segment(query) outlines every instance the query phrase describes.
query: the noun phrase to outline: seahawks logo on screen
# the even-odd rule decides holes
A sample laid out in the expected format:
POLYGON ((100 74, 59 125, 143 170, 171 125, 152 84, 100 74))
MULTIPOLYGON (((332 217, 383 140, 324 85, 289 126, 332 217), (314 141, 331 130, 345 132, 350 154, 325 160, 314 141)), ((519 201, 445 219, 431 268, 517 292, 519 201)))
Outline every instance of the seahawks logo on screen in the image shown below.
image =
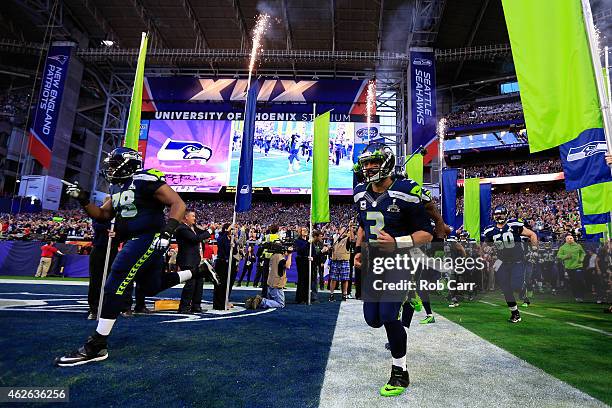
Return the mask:
POLYGON ((48 58, 56 61, 62 65, 64 65, 67 60, 68 60, 68 56, 66 55, 55 55, 57 56, 52 56, 48 58))
POLYGON ((212 149, 200 142, 194 141, 180 141, 169 139, 167 139, 158 152, 157 155, 158 160, 163 161, 199 160, 202 160, 206 162, 212 157, 212 149))
POLYGON ((607 147, 605 141, 594 141, 575 148, 570 148, 567 157, 567 161, 570 162, 580 160, 594 155, 598 153, 604 153, 607 151, 607 147))
POLYGON ((413 61, 413 65, 424 66, 432 66, 432 61, 428 59, 422 58, 415 58, 413 61))

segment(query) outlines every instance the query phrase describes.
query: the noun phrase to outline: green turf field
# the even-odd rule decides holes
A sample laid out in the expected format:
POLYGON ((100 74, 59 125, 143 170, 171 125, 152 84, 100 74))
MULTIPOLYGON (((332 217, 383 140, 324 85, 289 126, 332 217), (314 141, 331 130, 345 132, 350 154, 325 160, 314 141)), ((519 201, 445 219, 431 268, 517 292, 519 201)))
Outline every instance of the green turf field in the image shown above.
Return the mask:
POLYGON ((608 404, 612 404, 612 315, 603 313, 604 306, 591 303, 577 303, 543 295, 534 299, 530 308, 521 308, 522 323, 512 325, 505 321, 510 315, 501 294, 486 294, 481 298, 472 302, 464 301, 459 308, 450 308, 443 298, 432 298, 433 311, 459 324, 488 341, 523 359, 533 365, 608 404))
MULTIPOLYGON (((288 170, 288 153, 270 149, 269 156, 266 156, 256 148, 253 157, 253 187, 278 187, 309 188, 311 184, 312 174, 312 160, 306 164, 307 157, 299 154, 300 164, 300 169, 291 173, 288 170)), ((340 160, 340 166, 330 163, 330 167, 329 188, 343 188, 352 189, 353 178, 352 167, 353 165, 352 160, 340 160)), ((230 185, 236 185, 239 162, 239 152, 232 152, 230 176, 230 185)))

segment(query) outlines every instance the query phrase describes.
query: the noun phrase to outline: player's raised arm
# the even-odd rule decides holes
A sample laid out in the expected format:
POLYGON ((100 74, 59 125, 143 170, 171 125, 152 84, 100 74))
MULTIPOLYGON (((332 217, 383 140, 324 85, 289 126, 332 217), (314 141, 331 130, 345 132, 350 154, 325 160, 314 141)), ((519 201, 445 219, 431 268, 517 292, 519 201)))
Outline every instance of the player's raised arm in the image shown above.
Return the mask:
POLYGON ((77 185, 71 185, 66 188, 66 193, 77 200, 85 210, 90 217, 101 222, 110 220, 116 216, 112 206, 112 202, 108 196, 101 208, 90 202, 89 198, 89 194, 84 191, 77 185))
POLYGON ((529 238, 532 246, 537 246, 538 242, 537 234, 533 231, 525 227, 523 227, 521 234, 521 235, 529 238))

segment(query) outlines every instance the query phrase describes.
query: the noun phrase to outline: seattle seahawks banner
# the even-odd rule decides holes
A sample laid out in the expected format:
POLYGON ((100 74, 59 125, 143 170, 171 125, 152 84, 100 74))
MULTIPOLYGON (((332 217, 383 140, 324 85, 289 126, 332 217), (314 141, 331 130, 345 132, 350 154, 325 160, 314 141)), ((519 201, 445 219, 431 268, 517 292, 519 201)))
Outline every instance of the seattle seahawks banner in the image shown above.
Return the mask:
MULTIPOLYGON (((435 68, 435 60, 433 51, 410 51, 410 74, 411 108, 412 140, 411 152, 415 150, 420 146, 426 147, 432 143, 437 144, 436 133, 437 124, 436 119, 435 68)), ((428 150, 437 151, 437 147, 433 145, 428 150)), ((426 163, 429 161, 426 157, 426 163)))
POLYGON ((456 205, 457 187, 458 169, 448 168, 442 169, 442 209, 444 222, 448 225, 456 227, 456 205))
POLYGON ((247 96, 245 117, 239 169, 236 195, 236 212, 245 212, 251 209, 252 193, 253 157, 253 145, 255 129, 255 115, 257 107, 257 96, 259 89, 257 82, 254 82, 249 91, 247 96))
POLYGON ((487 226, 491 224, 490 213, 491 215, 492 189, 492 183, 484 183, 480 185, 480 221, 481 231, 483 231, 487 226))
POLYGON ((572 190, 604 182, 612 181, 612 174, 610 169, 605 162, 605 154, 607 150, 606 142, 603 128, 596 128, 583 131, 577 138, 569 142, 562 144, 559 148, 561 160, 565 176, 566 190, 572 190))
POLYGON ((49 49, 41 81, 40 93, 34 114, 34 120, 29 135, 29 153, 45 168, 49 168, 51 163, 51 151, 53 147, 54 140, 64 88, 65 80, 67 76, 72 46, 60 46, 52 45, 49 49))

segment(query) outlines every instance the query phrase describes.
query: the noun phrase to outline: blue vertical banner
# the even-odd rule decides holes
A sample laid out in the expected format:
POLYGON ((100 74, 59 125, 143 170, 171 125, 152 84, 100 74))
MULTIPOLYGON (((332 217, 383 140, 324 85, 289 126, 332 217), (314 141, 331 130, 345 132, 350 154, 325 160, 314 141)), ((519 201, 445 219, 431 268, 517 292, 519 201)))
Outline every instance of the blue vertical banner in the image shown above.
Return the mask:
POLYGON ((49 49, 41 80, 41 84, 38 101, 34 113, 34 119, 33 124, 29 131, 29 153, 45 168, 49 168, 51 164, 51 154, 63 95, 64 87, 70 61, 72 46, 60 46, 52 45, 49 49))
POLYGON ((436 140, 437 123, 436 116, 435 56, 433 51, 414 51, 410 50, 410 75, 411 109, 412 141, 411 153, 420 146, 426 147, 436 140))
POLYGON ((236 193, 236 212, 245 212, 251 210, 252 194, 253 156, 253 150, 255 127, 255 121, 257 105, 257 97, 259 90, 258 82, 254 80, 247 95, 245 118, 243 129, 243 135, 236 193))
POLYGON ((603 128, 593 128, 586 130, 579 134, 577 138, 563 144, 559 146, 560 156, 564 172, 566 188, 568 190, 573 190, 591 185, 612 181, 612 174, 610 168, 605 162, 605 154, 607 151, 607 147, 603 128))
POLYGON ((492 186, 489 182, 485 184, 480 184, 480 219, 481 231, 484 231, 485 228, 491 224, 491 219, 490 217, 491 213, 492 191, 492 186))
POLYGON ((456 227, 456 207, 457 187, 458 169, 444 168, 442 175, 442 201, 443 219, 446 224, 451 226, 456 227))

